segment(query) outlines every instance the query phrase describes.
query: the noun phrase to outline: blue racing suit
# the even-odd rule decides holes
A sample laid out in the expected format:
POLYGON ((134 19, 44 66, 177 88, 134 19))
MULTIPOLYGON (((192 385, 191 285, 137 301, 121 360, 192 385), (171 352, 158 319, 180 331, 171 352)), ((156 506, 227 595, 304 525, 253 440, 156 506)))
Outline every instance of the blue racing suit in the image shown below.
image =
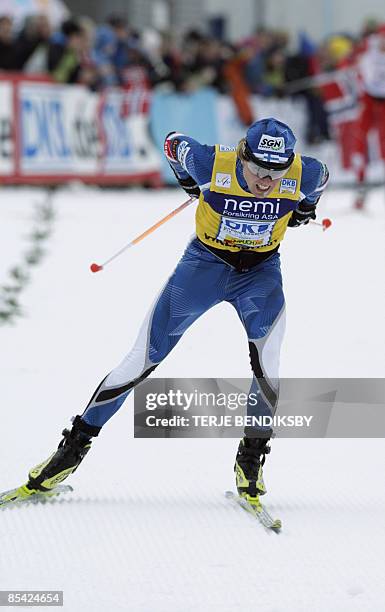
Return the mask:
POLYGON ((282 182, 279 197, 258 200, 249 192, 242 171, 242 166, 238 159, 223 154, 234 151, 232 147, 202 145, 190 137, 178 135, 171 137, 176 159, 170 160, 179 179, 192 178, 201 189, 200 204, 204 208, 199 223, 204 224, 206 215, 221 228, 212 239, 201 227, 203 239, 196 237, 191 240, 178 264, 156 299, 143 323, 134 346, 121 362, 100 382, 81 418, 89 425, 102 427, 121 406, 132 389, 150 374, 167 355, 194 321, 216 304, 226 301, 234 307, 245 330, 248 341, 253 377, 252 389, 260 394, 261 400, 256 406, 248 410, 249 414, 272 414, 277 404, 279 355, 284 328, 285 305, 280 267, 279 241, 274 239, 275 223, 285 231, 288 220, 300 201, 316 204, 327 181, 327 170, 325 165, 313 158, 297 156, 297 178, 282 182), (241 216, 228 218, 221 208, 221 196, 223 202, 230 202, 233 209, 237 205, 241 216), (253 237, 253 248, 243 248, 242 233, 238 228, 243 225, 253 237), (215 187, 219 177, 230 176, 231 187, 226 195, 221 194, 222 187, 215 187), (233 168, 227 172, 218 172, 218 162, 233 168), (231 231, 230 239, 217 238, 231 231), (204 241, 205 234, 211 239, 204 241), (258 209, 256 214, 249 212, 258 209))

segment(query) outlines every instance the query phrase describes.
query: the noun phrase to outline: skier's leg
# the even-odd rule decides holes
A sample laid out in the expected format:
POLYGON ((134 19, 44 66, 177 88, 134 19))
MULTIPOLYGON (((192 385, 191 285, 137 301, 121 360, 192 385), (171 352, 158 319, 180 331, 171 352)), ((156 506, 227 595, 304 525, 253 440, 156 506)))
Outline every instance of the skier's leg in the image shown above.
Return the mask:
POLYGON ((123 360, 99 385, 82 416, 76 416, 71 432, 65 429, 58 450, 49 459, 32 469, 29 474, 28 488, 44 490, 50 489, 74 472, 90 448, 92 437, 97 436, 101 428, 120 407, 132 389, 149 374, 167 355, 177 343, 189 326, 201 315, 224 298, 223 292, 230 268, 199 244, 197 240, 193 240, 186 250, 182 258, 152 307, 143 324, 134 347, 123 360))
POLYGON ((379 146, 381 158, 382 161, 385 161, 385 100, 375 100, 375 124, 378 135, 379 146))
MULTIPOLYGON (((279 381, 278 375, 280 350, 284 329, 285 313, 279 255, 277 254, 236 279, 237 295, 230 301, 236 309, 247 333, 253 378, 250 394, 256 395, 258 399, 257 404, 249 403, 247 413, 252 416, 273 415, 277 404, 279 381)), ((263 466, 266 454, 270 453, 270 448, 267 444, 272 433, 271 427, 262 427, 255 428, 245 428, 245 436, 240 442, 235 464, 237 486, 239 493, 252 500, 265 493, 266 489, 263 480, 263 466)))
POLYGON ((239 286, 237 295, 231 301, 237 312, 248 336, 250 360, 253 376, 253 390, 261 396, 256 406, 249 404, 247 413, 254 416, 267 415, 273 415, 277 404, 279 381, 279 367, 280 349, 284 332, 285 318, 285 303, 282 285, 279 254, 276 254, 261 264, 241 275, 237 281, 239 286))
POLYGON ((373 101, 371 97, 367 95, 363 95, 360 105, 360 114, 355 124, 355 143, 353 159, 353 164, 357 180, 357 194, 354 207, 359 210, 364 207, 367 191, 366 180, 366 169, 368 165, 368 133, 373 125, 373 101))
POLYGON ((175 270, 151 308, 143 323, 134 346, 121 362, 100 384, 93 395, 81 418, 89 425, 101 427, 115 414, 133 388, 150 374, 175 346, 184 333, 197 318, 223 299, 223 285, 229 268, 194 240, 185 253, 175 270))

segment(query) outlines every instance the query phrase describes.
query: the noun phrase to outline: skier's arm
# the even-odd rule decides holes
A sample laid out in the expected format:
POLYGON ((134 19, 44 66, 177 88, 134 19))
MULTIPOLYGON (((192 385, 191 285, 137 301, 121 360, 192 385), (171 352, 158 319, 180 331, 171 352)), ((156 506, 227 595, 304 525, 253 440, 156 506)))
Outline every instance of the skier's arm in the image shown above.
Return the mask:
POLYGON ((316 219, 316 210, 317 204, 328 182, 329 174, 327 166, 323 163, 316 159, 307 157, 302 157, 303 165, 303 170, 301 184, 301 198, 288 223, 289 227, 297 227, 309 223, 310 219, 316 219))
POLYGON ((210 185, 215 153, 215 147, 204 145, 192 138, 172 131, 165 139, 164 147, 164 151, 168 161, 179 183, 189 196, 198 197, 202 191, 210 185))

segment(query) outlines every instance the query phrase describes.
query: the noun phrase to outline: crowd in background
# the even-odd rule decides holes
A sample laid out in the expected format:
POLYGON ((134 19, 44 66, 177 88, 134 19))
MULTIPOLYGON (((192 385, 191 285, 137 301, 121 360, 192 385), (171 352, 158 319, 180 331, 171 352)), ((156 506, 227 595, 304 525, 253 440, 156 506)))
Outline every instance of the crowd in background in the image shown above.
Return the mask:
POLYGON ((139 78, 147 80, 149 86, 189 93, 205 85, 214 86, 221 94, 236 90, 268 96, 282 97, 287 95, 302 96, 306 101, 309 117, 307 138, 309 142, 318 142, 329 138, 328 122, 320 90, 305 80, 321 72, 332 70, 353 53, 362 40, 378 27, 374 21, 366 23, 357 40, 346 34, 335 35, 316 47, 303 33, 294 47, 286 32, 259 28, 248 38, 235 44, 195 30, 189 31, 178 37, 170 33, 151 30, 141 33, 134 30, 121 15, 111 15, 102 26, 97 26, 88 18, 69 19, 63 23, 60 30, 52 31, 49 21, 42 15, 27 17, 23 27, 16 32, 12 19, 6 16, 0 17, 0 70, 47 74, 60 83, 83 83, 95 91, 111 86, 126 86, 139 78))

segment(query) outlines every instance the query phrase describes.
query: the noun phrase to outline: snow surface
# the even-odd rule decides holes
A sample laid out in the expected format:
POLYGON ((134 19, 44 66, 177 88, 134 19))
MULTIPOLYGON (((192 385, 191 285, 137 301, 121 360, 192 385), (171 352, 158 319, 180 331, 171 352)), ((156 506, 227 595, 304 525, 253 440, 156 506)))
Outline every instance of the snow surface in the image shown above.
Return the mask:
MULTIPOLYGON (((5 510, 0 513, 0 589, 64 589, 65 611, 200 612, 259 610, 270 612, 383 611, 385 598, 384 563, 385 535, 384 440, 275 440, 265 470, 268 493, 264 499, 274 515, 282 518, 283 530, 279 536, 265 532, 253 519, 224 499, 224 491, 233 487, 233 465, 237 439, 133 440, 132 397, 106 426, 82 465, 70 481, 75 490, 64 502, 5 510)), ((99 263, 185 199, 181 191, 109 191, 77 186, 60 190, 53 199, 57 217, 48 246, 49 254, 36 269, 21 299, 26 316, 15 325, 0 328, 1 399, 0 490, 23 483, 28 469, 53 452, 70 417, 82 411, 96 385, 129 349, 148 306, 177 261, 193 229, 194 205, 95 276, 87 268, 94 259, 99 263)), ((288 377, 384 377, 384 343, 384 192, 371 191, 366 212, 352 212, 352 192, 329 191, 320 202, 321 216, 332 216, 335 225, 325 233, 315 226, 288 231, 281 253, 289 320, 282 355, 281 375, 288 377)), ((235 313, 228 305, 220 305, 198 320, 155 374, 160 377, 244 377, 249 375, 247 343, 235 313)), ((32 203, 45 198, 42 190, 3 189, 0 204, 0 284, 23 252, 25 236, 31 228, 32 203)))

